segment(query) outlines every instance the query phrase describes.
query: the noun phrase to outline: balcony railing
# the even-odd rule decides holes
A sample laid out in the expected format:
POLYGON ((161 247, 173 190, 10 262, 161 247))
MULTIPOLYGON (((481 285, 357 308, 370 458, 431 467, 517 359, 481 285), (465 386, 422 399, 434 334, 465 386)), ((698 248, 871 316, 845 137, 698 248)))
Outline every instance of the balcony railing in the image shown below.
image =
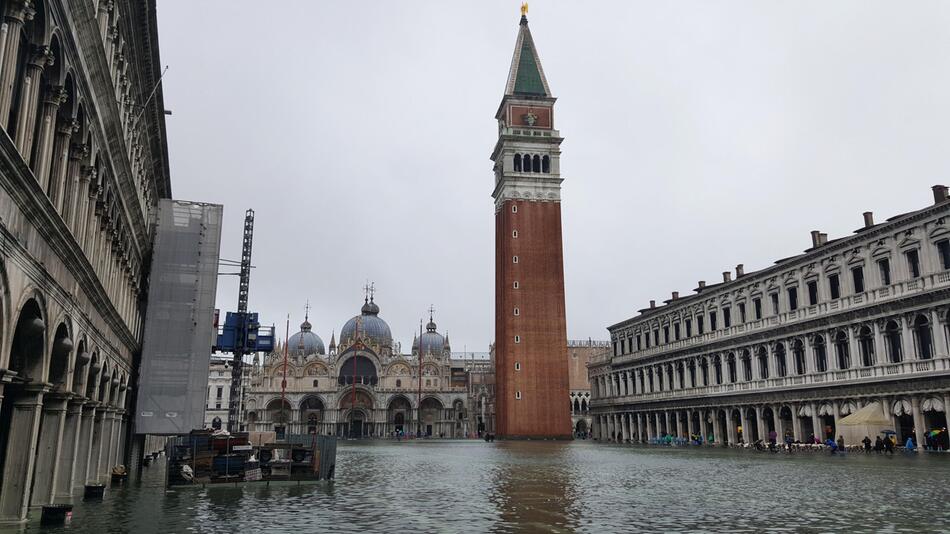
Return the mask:
POLYGON ((892 379, 897 375, 919 376, 924 375, 943 375, 950 371, 950 357, 942 357, 934 359, 881 364, 871 367, 855 368, 844 370, 774 378, 747 382, 740 382, 661 391, 623 396, 613 396, 609 398, 592 398, 593 406, 604 406, 634 402, 645 402, 665 399, 703 397, 727 394, 737 391, 749 393, 801 388, 817 385, 830 386, 842 384, 868 382, 884 379, 892 379))
POLYGON ((824 302, 741 324, 713 331, 634 352, 613 357, 609 353, 600 357, 592 357, 590 366, 612 361, 616 366, 645 358, 695 346, 699 346, 726 339, 740 334, 751 333, 781 325, 790 324, 821 315, 844 312, 848 310, 898 299, 921 291, 950 286, 950 271, 943 271, 912 280, 899 282, 887 287, 873 289, 859 294, 848 295, 832 301, 824 302))

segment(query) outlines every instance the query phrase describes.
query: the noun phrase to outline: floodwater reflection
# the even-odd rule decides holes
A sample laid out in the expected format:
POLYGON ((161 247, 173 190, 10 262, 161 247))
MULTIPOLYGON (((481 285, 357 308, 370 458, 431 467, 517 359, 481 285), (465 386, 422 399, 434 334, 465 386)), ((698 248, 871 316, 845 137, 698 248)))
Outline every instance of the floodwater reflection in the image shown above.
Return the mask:
POLYGON ((884 457, 877 455, 777 455, 729 450, 649 448, 581 442, 496 442, 435 440, 411 442, 344 442, 338 447, 337 482, 325 483, 197 487, 164 492, 163 462, 145 470, 142 479, 122 488, 107 490, 105 502, 76 504, 73 523, 60 529, 41 529, 37 520, 23 528, 28 532, 242 533, 377 532, 584 532, 777 531, 800 532, 920 532, 947 531, 950 524, 950 454, 884 457))

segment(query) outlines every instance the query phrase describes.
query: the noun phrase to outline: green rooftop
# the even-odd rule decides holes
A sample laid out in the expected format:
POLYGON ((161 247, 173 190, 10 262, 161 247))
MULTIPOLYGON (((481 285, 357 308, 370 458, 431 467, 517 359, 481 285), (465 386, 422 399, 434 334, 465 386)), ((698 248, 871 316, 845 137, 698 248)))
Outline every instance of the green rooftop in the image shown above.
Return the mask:
POLYGON ((530 36, 526 36, 522 43, 520 54, 520 59, 514 87, 514 94, 528 94, 533 95, 546 96, 546 92, 544 86, 533 49, 530 36))

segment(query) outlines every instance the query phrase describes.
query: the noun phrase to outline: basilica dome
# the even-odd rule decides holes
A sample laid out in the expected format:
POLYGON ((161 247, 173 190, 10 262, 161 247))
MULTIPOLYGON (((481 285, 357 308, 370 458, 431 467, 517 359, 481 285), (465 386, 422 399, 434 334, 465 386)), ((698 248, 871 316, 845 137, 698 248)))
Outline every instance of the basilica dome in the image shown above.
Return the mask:
POLYGON ((288 352, 294 355, 307 356, 314 354, 322 355, 326 355, 324 344, 321 338, 315 333, 311 331, 312 325, 306 320, 300 325, 300 331, 290 337, 287 343, 288 352))
POLYGON ((420 344, 422 348, 422 354, 442 355, 444 350, 448 350, 448 345, 446 339, 436 331, 437 327, 430 315, 430 320, 426 327, 426 331, 419 337, 415 337, 412 348, 414 354, 419 352, 420 344))
POLYGON ((341 330, 340 344, 348 346, 354 342, 357 336, 357 328, 359 331, 359 337, 381 347, 392 348, 392 335, 389 325, 379 317, 379 307, 372 301, 365 301, 361 309, 361 314, 348 320, 341 330))

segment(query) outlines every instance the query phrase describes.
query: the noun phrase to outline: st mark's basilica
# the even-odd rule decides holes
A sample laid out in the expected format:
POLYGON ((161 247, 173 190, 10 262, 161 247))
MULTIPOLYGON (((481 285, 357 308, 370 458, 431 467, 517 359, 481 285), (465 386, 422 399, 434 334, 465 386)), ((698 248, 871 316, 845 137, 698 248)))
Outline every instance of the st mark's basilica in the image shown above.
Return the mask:
POLYGON ((478 360, 453 359, 448 337, 440 334, 431 314, 424 332, 415 335, 410 353, 403 354, 372 295, 368 294, 359 313, 343 324, 338 344, 333 334, 327 347, 306 317, 299 331, 290 336, 285 346, 254 360, 250 381, 245 394, 245 420, 249 431, 301 434, 314 433, 354 437, 378 437, 418 433, 425 436, 453 438, 464 437, 485 429, 484 423, 488 418, 479 417, 479 410, 487 409, 489 394, 469 400, 468 374, 478 367, 478 360))

